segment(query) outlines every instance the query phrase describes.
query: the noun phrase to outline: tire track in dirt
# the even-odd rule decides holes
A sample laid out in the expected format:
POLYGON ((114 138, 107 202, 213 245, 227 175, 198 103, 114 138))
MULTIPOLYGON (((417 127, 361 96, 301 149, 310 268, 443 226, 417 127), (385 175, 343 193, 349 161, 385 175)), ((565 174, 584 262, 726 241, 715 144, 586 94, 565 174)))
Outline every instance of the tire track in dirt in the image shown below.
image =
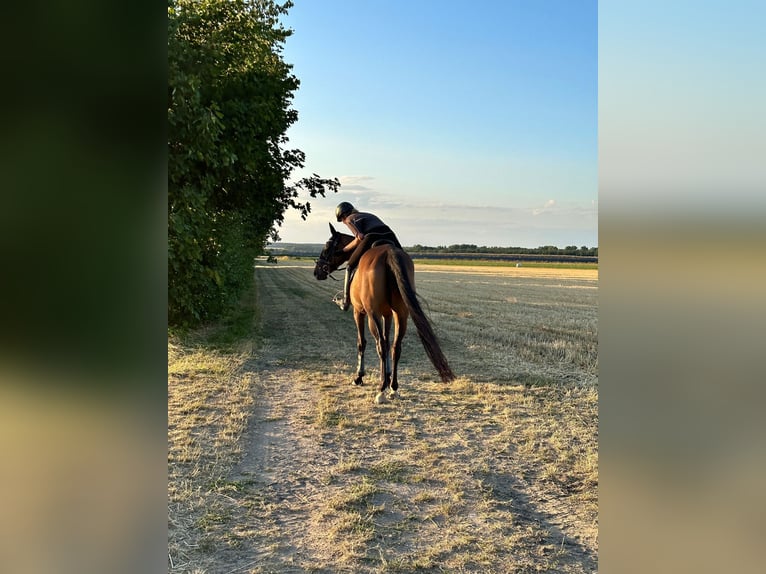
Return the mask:
MULTIPOLYGON (((313 363, 318 368, 325 361, 337 362, 342 355, 315 352, 326 340, 338 340, 339 322, 312 321, 316 308, 322 301, 323 290, 308 282, 304 266, 296 269, 285 266, 264 266, 258 269, 262 340, 256 356, 244 369, 256 377, 255 407, 248 431, 242 440, 244 455, 232 472, 231 482, 244 485, 238 516, 239 543, 236 549, 218 556, 217 572, 234 572, 243 567, 249 572, 332 572, 317 567, 321 560, 308 542, 311 538, 311 500, 322 495, 322 487, 316 472, 332 463, 316 443, 312 409, 318 401, 317 386, 294 367, 313 363)), ((326 304, 330 304, 332 286, 326 285, 326 304)))
MULTIPOLYGON (((373 406, 375 368, 371 369, 365 388, 350 387, 355 341, 353 321, 329 301, 337 285, 316 282, 305 265, 257 268, 262 336, 255 356, 243 369, 255 379, 254 411, 242 443, 244 453, 228 477, 237 490, 231 496, 228 547, 220 548, 208 573, 376 572, 401 571, 453 572, 546 571, 582 573, 597 571, 595 517, 590 510, 577 510, 556 482, 542 479, 539 464, 524 460, 523 449, 541 448, 551 431, 538 429, 527 445, 521 436, 542 412, 553 413, 547 401, 565 400, 559 391, 464 381, 452 386, 436 384, 424 357, 413 357, 403 372, 402 400, 389 405, 373 406)), ((374 350, 368 346, 369 364, 375 364, 374 350)), ((422 353, 410 346, 404 353, 422 353)))

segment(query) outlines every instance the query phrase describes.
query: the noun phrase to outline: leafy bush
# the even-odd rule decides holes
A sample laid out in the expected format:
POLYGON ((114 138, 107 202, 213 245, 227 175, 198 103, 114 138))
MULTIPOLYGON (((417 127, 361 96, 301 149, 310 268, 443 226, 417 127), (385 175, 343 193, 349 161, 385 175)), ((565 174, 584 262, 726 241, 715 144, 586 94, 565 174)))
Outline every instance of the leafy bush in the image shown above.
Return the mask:
POLYGON ((267 239, 278 239, 277 227, 283 222, 286 209, 298 209, 305 220, 311 205, 297 202, 299 190, 307 190, 312 198, 339 187, 338 179, 322 179, 316 174, 291 185, 286 182, 294 170, 304 166, 305 155, 299 150, 283 148, 287 142, 286 131, 299 117, 290 104, 299 82, 281 56, 282 45, 291 32, 280 25, 279 18, 292 4, 278 5, 271 1, 229 0, 168 0, 168 322, 173 325, 193 324, 220 316, 252 280, 253 258, 263 252, 267 239))

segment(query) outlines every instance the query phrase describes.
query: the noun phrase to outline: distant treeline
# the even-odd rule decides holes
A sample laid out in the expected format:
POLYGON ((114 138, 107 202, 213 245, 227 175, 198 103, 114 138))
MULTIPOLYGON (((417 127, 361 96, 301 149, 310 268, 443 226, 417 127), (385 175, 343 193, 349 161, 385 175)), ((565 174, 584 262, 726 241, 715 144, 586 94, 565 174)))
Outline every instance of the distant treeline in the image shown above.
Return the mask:
POLYGON ((548 245, 535 248, 513 247, 493 247, 479 246, 472 244, 456 244, 448 246, 441 246, 433 247, 417 244, 413 246, 405 248, 409 253, 416 254, 422 253, 469 254, 517 254, 540 255, 558 255, 577 256, 598 257, 598 247, 594 247, 590 248, 586 246, 579 247, 572 245, 562 249, 555 246, 548 245))
POLYGON ((426 259, 441 260, 478 260, 512 262, 522 263, 523 262, 543 262, 566 263, 598 263, 598 256, 563 255, 559 254, 540 254, 532 253, 520 254, 498 253, 471 253, 443 252, 439 253, 435 252, 417 252, 407 250, 414 260, 420 260, 426 259))
MULTIPOLYGON (((598 262, 598 248, 568 246, 562 249, 555 246, 543 246, 535 248, 513 247, 489 247, 470 244, 458 244, 433 247, 418 244, 405 248, 413 257, 428 258, 483 259, 533 261, 567 261, 598 262)), ((268 245, 270 253, 274 256, 284 255, 317 257, 322 249, 324 244, 308 244, 282 243, 268 245)))

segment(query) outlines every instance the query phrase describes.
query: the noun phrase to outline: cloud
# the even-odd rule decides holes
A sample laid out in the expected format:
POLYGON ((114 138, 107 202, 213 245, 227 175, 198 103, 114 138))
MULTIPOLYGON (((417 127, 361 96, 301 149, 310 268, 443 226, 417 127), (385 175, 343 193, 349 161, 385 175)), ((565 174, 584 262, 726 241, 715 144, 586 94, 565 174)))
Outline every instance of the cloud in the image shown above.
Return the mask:
POLYGON ((345 192, 357 193, 361 192, 372 191, 372 188, 357 184, 353 184, 349 185, 343 183, 341 189, 345 192))
POLYGON ((550 210, 555 207, 556 203, 554 199, 548 199, 542 208, 537 208, 533 209, 532 214, 536 216, 550 210))
POLYGON ((356 183, 362 181, 370 181, 376 179, 372 176, 364 175, 359 176, 343 175, 345 176, 340 176, 339 180, 340 180, 342 184, 349 183, 356 183))
POLYGON ((364 183, 366 183, 374 180, 374 177, 365 175, 357 176, 350 176, 341 176, 339 179, 342 191, 357 192, 371 191, 373 189, 364 183))
MULTIPOLYGON (((327 238, 327 222, 335 225, 334 208, 339 201, 351 201, 357 209, 374 213, 391 226, 405 245, 448 245, 458 243, 474 243, 478 245, 494 245, 536 247, 542 245, 598 245, 597 224, 597 201, 540 200, 537 206, 509 196, 496 204, 480 203, 467 204, 472 195, 466 194, 455 202, 439 197, 414 197, 378 190, 354 193, 341 188, 338 194, 312 201, 312 212, 307 222, 292 214, 286 216, 286 224, 280 234, 286 242, 320 243, 327 238)), ((371 181, 374 177, 343 178, 350 182, 371 181)), ((383 186, 380 180, 375 180, 375 188, 383 186)))

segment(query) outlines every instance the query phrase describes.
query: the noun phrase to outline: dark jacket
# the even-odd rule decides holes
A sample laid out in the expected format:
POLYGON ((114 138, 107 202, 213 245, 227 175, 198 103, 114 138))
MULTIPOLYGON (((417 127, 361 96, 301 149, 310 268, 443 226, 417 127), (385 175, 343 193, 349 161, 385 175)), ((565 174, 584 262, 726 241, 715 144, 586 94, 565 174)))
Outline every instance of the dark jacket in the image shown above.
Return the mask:
POLYGON ((397 247, 401 249, 401 245, 393 231, 375 215, 369 213, 359 212, 354 212, 346 218, 345 222, 355 236, 360 242, 353 252, 347 263, 349 270, 353 270, 358 263, 362 255, 378 240, 386 240, 390 241, 397 247))
POLYGON ((376 216, 372 214, 363 212, 356 212, 349 215, 345 222, 352 232, 355 237, 361 240, 369 233, 384 233, 391 232, 390 228, 380 219, 376 216))

